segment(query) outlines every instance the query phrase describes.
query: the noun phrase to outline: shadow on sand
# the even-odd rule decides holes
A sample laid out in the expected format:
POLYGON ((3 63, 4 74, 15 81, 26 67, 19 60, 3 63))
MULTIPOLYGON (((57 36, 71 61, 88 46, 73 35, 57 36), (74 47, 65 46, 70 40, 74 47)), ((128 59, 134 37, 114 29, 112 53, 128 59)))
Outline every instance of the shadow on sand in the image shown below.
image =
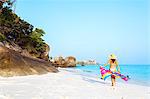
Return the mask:
POLYGON ((105 81, 99 78, 97 77, 99 76, 94 75, 96 76, 89 74, 91 73, 86 72, 82 72, 77 70, 71 69, 60 69, 62 70, 70 72, 74 74, 75 75, 80 75, 84 81, 87 81, 91 83, 98 83, 110 86, 110 83, 109 82, 105 82, 105 81))
POLYGON ((98 83, 108 85, 110 86, 110 83, 98 80, 93 79, 91 78, 85 77, 81 78, 85 81, 87 81, 91 83, 98 83))

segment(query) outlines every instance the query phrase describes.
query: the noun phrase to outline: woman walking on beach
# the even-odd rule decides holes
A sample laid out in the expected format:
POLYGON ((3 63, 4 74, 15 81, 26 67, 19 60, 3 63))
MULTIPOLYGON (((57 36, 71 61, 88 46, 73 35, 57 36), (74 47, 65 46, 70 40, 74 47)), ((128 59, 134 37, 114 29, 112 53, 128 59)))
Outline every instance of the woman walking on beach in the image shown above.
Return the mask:
MULTIPOLYGON (((103 65, 105 66, 110 65, 109 70, 112 72, 119 72, 120 74, 120 68, 118 64, 118 62, 115 55, 113 54, 111 54, 109 59, 107 63, 103 65)), ((115 86, 116 80, 116 76, 112 74, 111 77, 112 86, 115 86)))

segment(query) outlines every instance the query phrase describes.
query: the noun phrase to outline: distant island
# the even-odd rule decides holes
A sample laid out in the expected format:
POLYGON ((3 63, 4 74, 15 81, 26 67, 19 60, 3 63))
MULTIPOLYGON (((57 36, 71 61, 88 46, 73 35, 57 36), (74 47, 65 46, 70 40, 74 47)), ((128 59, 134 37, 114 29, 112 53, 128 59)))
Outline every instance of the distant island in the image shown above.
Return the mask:
POLYGON ((79 61, 76 63, 82 66, 87 65, 96 65, 97 64, 96 60, 85 60, 83 61, 79 61))

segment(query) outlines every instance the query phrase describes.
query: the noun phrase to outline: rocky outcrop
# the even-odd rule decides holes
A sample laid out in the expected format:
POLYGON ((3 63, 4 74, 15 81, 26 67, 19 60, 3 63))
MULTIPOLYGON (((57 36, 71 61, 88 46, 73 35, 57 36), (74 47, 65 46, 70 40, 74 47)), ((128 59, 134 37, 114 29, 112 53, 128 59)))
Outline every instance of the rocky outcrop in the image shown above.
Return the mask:
POLYGON ((65 61, 62 56, 58 56, 60 57, 56 57, 55 56, 54 61, 51 61, 54 66, 57 67, 66 67, 64 66, 65 62, 65 61))
POLYGON ((49 54, 50 48, 48 44, 45 44, 44 48, 45 46, 45 51, 37 53, 37 55, 31 54, 27 49, 23 49, 19 46, 16 44, 12 42, 9 42, 9 43, 5 41, 1 42, 0 41, 0 45, 4 46, 15 51, 19 52, 21 55, 33 58, 36 58, 36 56, 40 56, 37 58, 47 61, 49 61, 49 54))
POLYGON ((48 61, 49 61, 49 54, 48 56, 50 49, 49 45, 45 44, 44 48, 45 46, 45 51, 44 52, 40 54, 40 58, 45 60, 48 61))
POLYGON ((35 58, 32 58, 27 56, 21 55, 21 53, 17 51, 10 49, 0 44, 0 76, 7 76, 5 77, 12 76, 21 76, 25 75, 40 74, 44 74, 50 72, 58 72, 58 71, 55 67, 51 65, 51 63, 47 61, 35 58))
POLYGON ((64 60, 64 58, 60 56, 61 57, 56 57, 53 62, 52 62, 54 66, 59 67, 75 67, 76 65, 76 58, 72 56, 66 57, 64 60))
POLYGON ((16 44, 12 42, 8 42, 10 43, 4 41, 2 42, 0 42, 0 45, 4 46, 8 48, 18 52, 22 54, 20 55, 28 56, 26 57, 36 58, 36 56, 40 56, 37 58, 47 61, 49 61, 49 54, 50 48, 48 44, 45 44, 44 48, 45 46, 45 51, 37 53, 37 55, 31 54, 27 49, 23 49, 19 46, 16 44))
POLYGON ((66 57, 65 60, 65 66, 68 67, 75 67, 76 65, 76 58, 72 56, 68 56, 70 57, 66 57))
POLYGON ((12 43, 9 43, 5 41, 1 42, 0 41, 0 46, 2 46, 15 51, 20 53, 21 55, 33 58, 33 56, 25 49, 23 49, 16 44, 11 42, 12 43))

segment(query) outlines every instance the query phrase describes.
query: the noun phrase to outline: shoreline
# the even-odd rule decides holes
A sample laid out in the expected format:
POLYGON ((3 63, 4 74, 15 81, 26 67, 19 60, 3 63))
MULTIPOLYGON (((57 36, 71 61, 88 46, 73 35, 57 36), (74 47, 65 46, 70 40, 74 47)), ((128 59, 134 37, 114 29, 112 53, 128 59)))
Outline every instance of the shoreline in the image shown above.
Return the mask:
MULTIPOLYGON (((130 66, 131 65, 126 65, 124 66, 120 65, 121 70, 121 74, 127 75, 131 78, 127 81, 127 83, 132 84, 143 85, 141 86, 146 86, 150 87, 150 82, 149 84, 150 80, 149 77, 150 77, 149 73, 148 73, 150 69, 150 67, 149 67, 150 65, 144 65, 144 66, 137 68, 134 67, 138 65, 130 66)), ((78 67, 77 69, 81 69, 83 72, 84 73, 85 71, 85 74, 87 70, 88 72, 86 73, 92 74, 98 76, 100 75, 101 76, 99 69, 99 66, 93 65, 88 66, 88 65, 83 67, 79 66, 78 67)), ((121 80, 122 79, 117 79, 117 82, 124 83, 126 83, 125 81, 121 80)), ((107 79, 106 80, 106 81, 111 79, 109 78, 107 79)), ((108 66, 105 68, 108 69, 108 66)))
POLYGON ((68 71, 64 68, 58 68, 60 72, 56 73, 50 73, 42 75, 19 76, 15 77, 7 78, 0 78, 0 98, 5 99, 51 99, 100 99, 148 99, 149 96, 150 98, 150 87, 146 87, 144 86, 120 83, 117 83, 116 87, 114 90, 111 86, 110 82, 105 82, 100 79, 84 76, 82 76, 75 72, 68 71))

